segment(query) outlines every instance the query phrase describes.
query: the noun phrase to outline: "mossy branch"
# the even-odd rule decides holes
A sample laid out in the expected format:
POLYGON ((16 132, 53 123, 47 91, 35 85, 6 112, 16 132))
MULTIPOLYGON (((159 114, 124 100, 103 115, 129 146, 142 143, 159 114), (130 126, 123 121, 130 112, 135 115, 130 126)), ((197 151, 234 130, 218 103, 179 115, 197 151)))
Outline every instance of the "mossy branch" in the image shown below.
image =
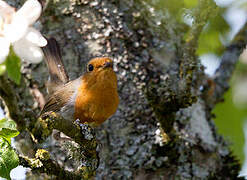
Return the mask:
POLYGON ((38 149, 36 153, 35 158, 30 158, 26 156, 20 155, 19 154, 20 165, 25 166, 23 167, 28 167, 35 171, 38 171, 42 173, 46 173, 49 175, 56 175, 58 179, 59 178, 70 179, 76 180, 80 180, 82 177, 79 172, 72 172, 64 170, 64 168, 62 168, 56 163, 51 159, 50 160, 49 152, 43 149, 38 149))
POLYGON ((81 154, 83 154, 85 158, 83 159, 85 166, 81 167, 80 171, 85 180, 86 179, 88 179, 84 177, 90 177, 94 176, 95 173, 98 166, 99 162, 98 152, 96 150, 97 146, 97 142, 95 136, 94 130, 88 125, 86 124, 82 124, 78 121, 73 122, 65 119, 57 114, 53 112, 47 112, 40 117, 31 131, 32 137, 38 141, 39 142, 41 142, 47 138, 52 133, 53 129, 56 129, 68 136, 78 144, 79 144, 82 150, 81 154))
POLYGON ((204 27, 207 23, 209 19, 213 16, 217 15, 219 9, 216 4, 213 0, 199 0, 198 5, 194 10, 192 15, 193 17, 193 23, 187 39, 186 40, 187 46, 190 53, 188 53, 194 55, 196 50, 198 46, 198 40, 201 33, 204 27))
POLYGON ((216 4, 213 0, 199 0, 198 5, 194 10, 192 15, 193 17, 193 23, 187 39, 186 38, 186 43, 184 44, 182 58, 181 56, 180 72, 179 74, 181 79, 185 79, 187 85, 186 86, 186 90, 190 92, 192 81, 193 73, 199 68, 198 65, 199 60, 196 54, 196 51, 198 47, 198 41, 203 29, 208 22, 210 18, 217 15, 219 10, 219 9, 216 4))
POLYGON ((38 141, 42 141, 46 139, 52 132, 53 129, 56 129, 62 132, 73 139, 73 140, 81 146, 85 148, 85 151, 90 151, 94 149, 95 150, 97 146, 97 145, 93 129, 89 126, 85 124, 81 124, 77 121, 73 122, 65 119, 57 114, 53 112, 47 112, 40 117, 31 131, 34 136, 38 141))
POLYGON ((18 106, 18 103, 16 94, 10 81, 7 79, 6 74, 1 76, 0 77, 0 96, 4 101, 4 102, 8 108, 8 110, 10 118, 14 120, 17 124, 18 130, 20 131, 24 130, 26 126, 26 122, 24 121, 23 114, 25 114, 26 113, 21 112, 18 106))

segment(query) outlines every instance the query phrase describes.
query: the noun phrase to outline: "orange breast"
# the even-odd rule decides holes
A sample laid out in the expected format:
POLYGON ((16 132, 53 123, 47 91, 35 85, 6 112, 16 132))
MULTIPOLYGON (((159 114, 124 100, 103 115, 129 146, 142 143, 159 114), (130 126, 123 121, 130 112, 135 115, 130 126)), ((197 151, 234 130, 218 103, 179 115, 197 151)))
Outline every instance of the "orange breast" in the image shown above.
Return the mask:
POLYGON ((82 78, 82 82, 78 90, 77 96, 75 102, 75 110, 74 119, 80 119, 81 123, 89 122, 87 123, 98 125, 102 123, 116 112, 119 102, 117 90, 117 77, 113 71, 107 71, 107 73, 100 73, 94 76, 85 74, 82 78))

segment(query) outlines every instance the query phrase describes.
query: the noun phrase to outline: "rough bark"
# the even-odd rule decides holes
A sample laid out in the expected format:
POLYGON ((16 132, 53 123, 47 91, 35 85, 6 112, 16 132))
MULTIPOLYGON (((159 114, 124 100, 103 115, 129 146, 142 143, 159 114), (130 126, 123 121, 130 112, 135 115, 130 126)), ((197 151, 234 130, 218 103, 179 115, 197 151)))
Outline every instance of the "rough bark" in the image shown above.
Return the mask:
MULTIPOLYGON (((206 76, 195 52, 197 45, 197 39, 202 29, 202 26, 194 26, 191 31, 191 38, 189 42, 184 42, 185 25, 177 23, 175 19, 167 14, 165 10, 153 15, 148 9, 148 5, 141 1, 121 0, 117 1, 105 0, 90 1, 84 0, 50 0, 45 6, 44 13, 40 19, 39 26, 45 35, 55 37, 61 46, 64 63, 72 80, 82 74, 85 63, 91 58, 97 56, 111 56, 115 62, 115 70, 118 76, 118 84, 120 99, 120 104, 116 114, 95 130, 97 139, 100 144, 100 163, 96 173, 96 179, 211 179, 236 179, 240 166, 239 162, 233 157, 225 140, 217 134, 212 118, 211 110, 223 97, 223 93, 228 89, 228 82, 237 60, 247 41, 246 30, 241 31, 233 43, 227 48, 222 58, 222 63, 213 79, 206 76), (159 20, 162 25, 156 25, 159 20)), ((15 89, 19 106, 34 113, 39 114, 39 105, 43 103, 35 94, 39 90, 45 95, 45 83, 48 75, 45 63, 36 65, 24 66, 23 71, 23 85, 15 89)), ((62 164, 66 161, 60 158, 65 154, 54 151, 55 145, 48 141, 48 145, 52 158, 62 164)), ((198 19, 198 21, 205 23, 207 19, 198 19)), ((213 11, 215 5, 209 0, 213 11)))

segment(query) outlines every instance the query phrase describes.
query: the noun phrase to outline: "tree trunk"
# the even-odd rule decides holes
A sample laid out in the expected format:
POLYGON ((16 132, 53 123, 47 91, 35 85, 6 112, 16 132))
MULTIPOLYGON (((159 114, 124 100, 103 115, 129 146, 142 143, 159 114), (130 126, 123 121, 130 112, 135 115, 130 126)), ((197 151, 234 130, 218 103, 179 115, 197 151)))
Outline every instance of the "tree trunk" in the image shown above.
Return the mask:
MULTIPOLYGON (((45 8, 38 25, 42 30, 43 34, 48 37, 55 37, 61 46, 64 63, 71 79, 74 79, 83 73, 86 62, 95 56, 110 56, 114 61, 115 65, 114 69, 117 73, 120 102, 117 113, 96 129, 96 137, 99 143, 99 153, 100 163, 96 173, 96 179, 230 179, 236 179, 241 165, 231 153, 228 144, 216 131, 211 112, 216 103, 221 101, 224 93, 228 87, 228 81, 240 54, 245 45, 247 38, 245 31, 241 31, 238 36, 243 38, 238 38, 226 49, 222 59, 222 63, 213 79, 206 76, 195 52, 198 38, 203 27, 192 27, 190 31, 191 40, 184 42, 184 35, 188 29, 183 23, 179 23, 169 13, 166 9, 158 12, 153 12, 145 1, 119 0, 98 0, 94 1, 80 0, 50 0, 48 4, 44 2, 45 8)), ((43 104, 38 98, 34 98, 37 88, 45 95, 45 84, 48 74, 44 61, 40 64, 23 67, 23 81, 26 85, 15 89, 23 108, 31 107, 38 114, 39 106, 33 106, 34 102, 43 104)), ((199 3, 197 8, 201 8, 199 3)))

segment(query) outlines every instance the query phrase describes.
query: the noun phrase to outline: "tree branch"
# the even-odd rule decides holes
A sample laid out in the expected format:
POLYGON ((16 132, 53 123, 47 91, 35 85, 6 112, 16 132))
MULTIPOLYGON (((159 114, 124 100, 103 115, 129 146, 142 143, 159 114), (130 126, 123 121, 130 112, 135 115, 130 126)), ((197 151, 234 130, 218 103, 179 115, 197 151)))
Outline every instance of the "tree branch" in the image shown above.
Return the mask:
POLYGON ((62 168, 50 158, 49 154, 46 150, 40 149, 36 151, 36 158, 30 158, 26 156, 20 155, 19 156, 20 165, 25 166, 23 167, 28 167, 35 171, 38 171, 42 173, 46 173, 49 175, 56 175, 58 179, 59 178, 62 178, 70 180, 70 179, 77 180, 77 179, 79 180, 82 178, 79 172, 76 173, 67 171, 62 168))
POLYGON ((178 45, 177 51, 178 57, 173 61, 177 63, 171 63, 168 72, 169 76, 158 84, 155 82, 151 82, 147 89, 146 94, 150 104, 154 109, 159 120, 161 125, 165 132, 169 133, 172 129, 175 114, 179 109, 188 107, 197 101, 197 91, 192 91, 192 89, 199 89, 200 83, 198 83, 200 80, 199 73, 203 73, 200 68, 199 60, 196 54, 196 50, 198 45, 198 40, 203 28, 206 24, 211 16, 216 13, 211 13, 217 10, 217 6, 213 0, 200 0, 197 7, 194 11, 194 22, 188 37, 187 41, 178 45))
POLYGON ((41 142, 47 138, 52 133, 53 129, 56 129, 68 136, 72 138, 75 142, 79 144, 82 150, 81 154, 83 154, 85 158, 83 159, 85 166, 86 167, 82 170, 88 173, 86 174, 94 175, 98 166, 99 162, 98 152, 96 150, 97 146, 97 142, 95 136, 94 130, 88 125, 86 124, 82 124, 77 120, 74 122, 65 119, 53 112, 47 112, 40 118, 38 120, 34 127, 31 131, 31 133, 35 139, 39 142, 41 142))
POLYGON ((204 99, 208 100, 208 105, 212 107, 217 103, 222 101, 224 93, 228 90, 229 86, 229 81, 235 68, 235 66, 241 54, 246 47, 247 41, 247 23, 246 23, 241 30, 235 37, 233 41, 226 49, 226 50, 222 56, 221 63, 219 67, 217 68, 213 81, 207 81, 207 84, 205 85, 206 93, 204 93, 204 99))
POLYGON ((14 120, 17 124, 18 130, 21 131, 24 129, 25 129, 26 123, 24 120, 24 119, 23 113, 20 112, 18 105, 17 97, 15 92, 10 82, 7 78, 6 75, 2 75, 1 77, 0 75, 0 95, 3 99, 5 103, 8 108, 10 118, 14 120))
POLYGON ((201 33, 204 27, 210 18, 215 15, 218 14, 218 8, 216 4, 213 0, 199 0, 197 8, 194 10, 193 17, 193 23, 188 37, 186 41, 187 41, 187 45, 186 48, 188 52, 188 54, 195 56, 195 52, 198 46, 198 40, 201 33))
POLYGON ((97 145, 94 132, 92 128, 86 124, 81 124, 77 121, 73 122, 65 119, 57 114, 53 112, 48 112, 44 114, 43 114, 41 118, 39 118, 35 126, 31 131, 35 138, 39 141, 45 140, 52 132, 53 129, 56 129, 62 132, 73 139, 74 141, 80 145, 85 148, 86 152, 91 150, 96 149, 97 145))

